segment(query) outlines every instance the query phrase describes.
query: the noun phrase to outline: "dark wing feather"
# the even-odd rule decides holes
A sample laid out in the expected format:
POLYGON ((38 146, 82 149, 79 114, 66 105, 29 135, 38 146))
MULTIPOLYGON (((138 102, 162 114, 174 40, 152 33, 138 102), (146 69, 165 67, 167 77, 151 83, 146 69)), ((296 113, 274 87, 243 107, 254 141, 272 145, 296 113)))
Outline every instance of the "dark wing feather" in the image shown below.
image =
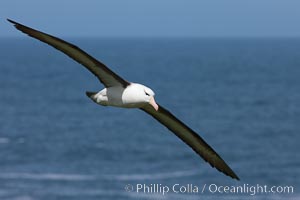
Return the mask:
POLYGON ((214 167, 225 174, 235 179, 239 180, 238 176, 234 172, 216 152, 196 133, 182 122, 166 109, 159 105, 159 108, 157 112, 152 106, 147 106, 141 109, 152 116, 154 118, 161 123, 176 135, 183 141, 188 145, 207 162, 213 167, 214 167))
POLYGON ((97 60, 89 55, 85 52, 76 46, 58 38, 42 32, 33 29, 16 22, 8 19, 9 22, 13 23, 16 28, 24 33, 49 45, 61 51, 76 61, 84 66, 97 77, 100 81, 102 83, 107 87, 118 86, 123 86, 124 88, 130 84, 130 83, 121 78, 102 63, 97 60))

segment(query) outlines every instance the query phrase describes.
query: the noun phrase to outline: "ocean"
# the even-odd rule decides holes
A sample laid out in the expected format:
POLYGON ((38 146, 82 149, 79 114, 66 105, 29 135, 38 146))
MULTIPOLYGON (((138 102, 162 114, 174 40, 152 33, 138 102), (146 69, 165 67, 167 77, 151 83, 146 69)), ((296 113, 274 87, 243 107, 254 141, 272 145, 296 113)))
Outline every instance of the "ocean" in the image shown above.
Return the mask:
POLYGON ((153 89, 156 94, 156 100, 203 137, 220 155, 242 180, 236 181, 214 169, 167 129, 140 110, 98 106, 85 96, 85 91, 99 91, 104 87, 94 76, 83 67, 56 50, 38 41, 23 36, 19 38, 0 39, 0 200, 76 200, 181 199, 193 200, 202 199, 300 199, 300 171, 300 39, 260 39, 248 38, 216 39, 212 38, 192 39, 176 38, 162 39, 67 38, 67 40, 81 47, 128 81, 141 83, 153 89))

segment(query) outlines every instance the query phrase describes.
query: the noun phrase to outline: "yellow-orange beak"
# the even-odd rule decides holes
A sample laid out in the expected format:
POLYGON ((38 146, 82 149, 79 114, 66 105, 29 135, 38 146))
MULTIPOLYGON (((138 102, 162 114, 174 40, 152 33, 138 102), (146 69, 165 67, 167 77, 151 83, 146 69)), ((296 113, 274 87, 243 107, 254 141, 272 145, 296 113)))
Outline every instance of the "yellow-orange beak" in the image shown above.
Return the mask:
POLYGON ((155 101, 154 97, 152 95, 150 98, 149 104, 157 111, 159 107, 155 101))

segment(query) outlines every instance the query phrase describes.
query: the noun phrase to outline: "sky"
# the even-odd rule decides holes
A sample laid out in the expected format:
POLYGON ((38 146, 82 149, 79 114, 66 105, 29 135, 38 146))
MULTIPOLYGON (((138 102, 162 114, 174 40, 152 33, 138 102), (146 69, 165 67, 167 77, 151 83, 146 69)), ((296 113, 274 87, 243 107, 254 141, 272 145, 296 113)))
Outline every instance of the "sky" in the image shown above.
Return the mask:
POLYGON ((178 0, 90 0, 86 1, 80 0, 53 0, 49 1, 29 0, 1 0, 0 5, 0 37, 21 37, 22 35, 14 29, 5 19, 9 18, 29 26, 57 36, 72 37, 300 37, 300 1, 294 0, 178 0))

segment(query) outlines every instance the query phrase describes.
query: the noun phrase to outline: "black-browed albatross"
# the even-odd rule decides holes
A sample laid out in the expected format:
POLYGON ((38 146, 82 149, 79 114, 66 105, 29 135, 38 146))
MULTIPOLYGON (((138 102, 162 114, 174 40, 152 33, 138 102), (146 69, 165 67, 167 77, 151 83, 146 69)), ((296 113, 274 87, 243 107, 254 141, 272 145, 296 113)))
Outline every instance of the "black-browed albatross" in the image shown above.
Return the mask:
POLYGON ((178 119, 171 113, 160 105, 155 102, 154 98, 155 94, 151 89, 141 84, 128 82, 115 73, 103 64, 76 46, 56 37, 50 35, 23 25, 12 20, 8 19, 9 22, 13 23, 16 28, 24 33, 49 45, 61 51, 85 67, 97 77, 100 82, 104 84, 105 88, 99 92, 86 92, 86 95, 98 104, 106 106, 113 106, 127 108, 138 108, 149 114, 175 134, 213 167, 214 167, 225 174, 235 179, 239 180, 238 176, 233 171, 217 153, 195 132, 178 119))

